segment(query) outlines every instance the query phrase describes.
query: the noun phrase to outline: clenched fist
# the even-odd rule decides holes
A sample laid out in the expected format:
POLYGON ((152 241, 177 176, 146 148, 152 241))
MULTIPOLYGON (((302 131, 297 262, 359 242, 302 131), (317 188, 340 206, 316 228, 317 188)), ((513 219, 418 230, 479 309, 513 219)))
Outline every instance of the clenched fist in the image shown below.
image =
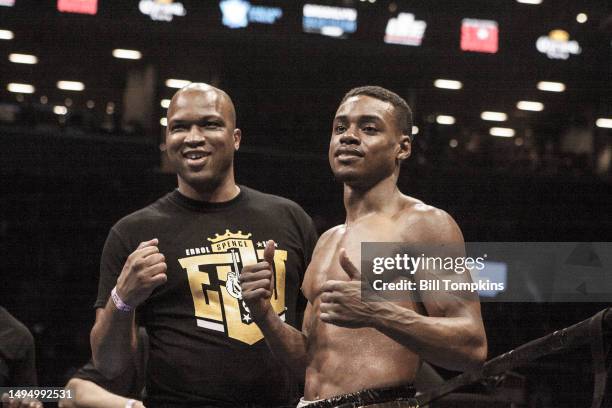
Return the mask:
POLYGON ((256 323, 264 319, 267 313, 273 310, 270 301, 274 288, 274 281, 272 269, 274 262, 274 258, 275 244, 273 240, 268 241, 264 250, 264 261, 253 265, 245 266, 242 270, 239 279, 243 299, 246 303, 250 310, 251 316, 256 323))
POLYGON ((117 293, 123 302, 134 308, 144 302, 150 295, 155 288, 163 284, 167 281, 165 257, 159 251, 157 238, 152 240, 140 243, 137 249, 132 253, 128 257, 117 281, 117 293))

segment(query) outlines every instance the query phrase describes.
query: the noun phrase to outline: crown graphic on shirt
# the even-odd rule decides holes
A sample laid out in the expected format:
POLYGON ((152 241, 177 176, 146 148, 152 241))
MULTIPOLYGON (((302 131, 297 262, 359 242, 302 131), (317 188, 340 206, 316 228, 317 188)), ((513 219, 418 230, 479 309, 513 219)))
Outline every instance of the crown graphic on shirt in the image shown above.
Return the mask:
POLYGON ((252 234, 251 233, 245 234, 244 235, 240 229, 237 233, 233 233, 228 230, 230 229, 226 229, 225 233, 223 235, 215 234, 215 238, 207 238, 210 242, 215 243, 225 240, 230 239, 246 239, 250 238, 252 234))

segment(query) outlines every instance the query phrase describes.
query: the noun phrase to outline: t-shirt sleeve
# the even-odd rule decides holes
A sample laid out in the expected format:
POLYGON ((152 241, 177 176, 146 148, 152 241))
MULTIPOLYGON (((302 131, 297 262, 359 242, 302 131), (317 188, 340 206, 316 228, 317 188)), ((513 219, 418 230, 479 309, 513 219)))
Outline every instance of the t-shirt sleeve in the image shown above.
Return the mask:
POLYGON ((100 273, 97 299, 94 305, 95 308, 101 308, 105 307, 111 292, 117 281, 117 279, 130 252, 122 240, 114 226, 109 233, 104 246, 100 263, 100 273))
POLYGON ((305 213, 303 213, 304 215, 303 229, 304 233, 304 264, 306 269, 310 263, 314 249, 316 245, 318 238, 318 234, 315 227, 314 223, 310 217, 305 213))
MULTIPOLYGON (((314 223, 310 217, 300 207, 298 216, 299 224, 299 228, 301 232, 302 238, 303 269, 300 273, 300 280, 302 281, 304 277, 307 268, 310 263, 315 246, 318 239, 318 235, 314 223)), ((308 302, 301 290, 298 293, 296 303, 296 326, 299 330, 302 326, 305 309, 308 302)), ((302 283, 300 281, 300 287, 302 283)))

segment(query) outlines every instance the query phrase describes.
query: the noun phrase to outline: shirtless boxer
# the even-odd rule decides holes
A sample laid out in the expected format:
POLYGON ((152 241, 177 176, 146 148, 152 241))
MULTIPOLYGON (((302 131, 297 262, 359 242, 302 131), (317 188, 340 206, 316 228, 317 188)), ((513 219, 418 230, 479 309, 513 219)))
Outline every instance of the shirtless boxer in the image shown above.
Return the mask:
MULTIPOLYGON (((476 295, 465 297, 439 292, 421 293, 421 302, 362 302, 359 263, 362 242, 402 242, 410 244, 429 243, 464 243, 461 231, 448 214, 400 192, 396 186, 401 162, 410 156, 412 117, 411 110, 402 98, 384 88, 370 86, 352 89, 344 97, 335 115, 329 151, 329 161, 335 177, 344 184, 345 224, 334 227, 322 235, 317 244, 301 289, 308 300, 302 333, 283 323, 270 307, 271 264, 274 250, 273 242, 269 242, 264 255, 266 261, 244 268, 241 275, 243 296, 274 355, 290 366, 298 376, 305 375, 305 394, 300 406, 315 401, 366 390, 412 384, 422 359, 451 370, 467 370, 483 363, 487 353, 487 344, 478 301, 476 295)), ((456 279, 469 281, 469 273, 456 279)))

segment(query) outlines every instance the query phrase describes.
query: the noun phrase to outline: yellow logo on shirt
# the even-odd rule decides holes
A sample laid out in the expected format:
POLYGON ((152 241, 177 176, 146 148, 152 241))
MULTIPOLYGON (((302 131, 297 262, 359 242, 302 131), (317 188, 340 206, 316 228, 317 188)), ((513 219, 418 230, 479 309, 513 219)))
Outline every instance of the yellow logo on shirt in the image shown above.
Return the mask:
MULTIPOLYGON (((233 234, 227 229, 224 234, 209 238, 210 246, 198 248, 196 254, 178 260, 182 268, 186 270, 193 299, 197 326, 226 333, 230 337, 251 345, 263 338, 263 334, 253 322, 248 308, 242 298, 238 277, 243 267, 254 264, 263 260, 264 242, 257 242, 258 250, 250 238, 252 234, 243 234, 241 230, 233 234)), ((285 291, 287 251, 276 249, 274 255, 274 276, 275 288, 270 301, 274 311, 284 320, 285 316, 285 291)), ((188 254, 193 254, 194 250, 187 250, 188 254)))

